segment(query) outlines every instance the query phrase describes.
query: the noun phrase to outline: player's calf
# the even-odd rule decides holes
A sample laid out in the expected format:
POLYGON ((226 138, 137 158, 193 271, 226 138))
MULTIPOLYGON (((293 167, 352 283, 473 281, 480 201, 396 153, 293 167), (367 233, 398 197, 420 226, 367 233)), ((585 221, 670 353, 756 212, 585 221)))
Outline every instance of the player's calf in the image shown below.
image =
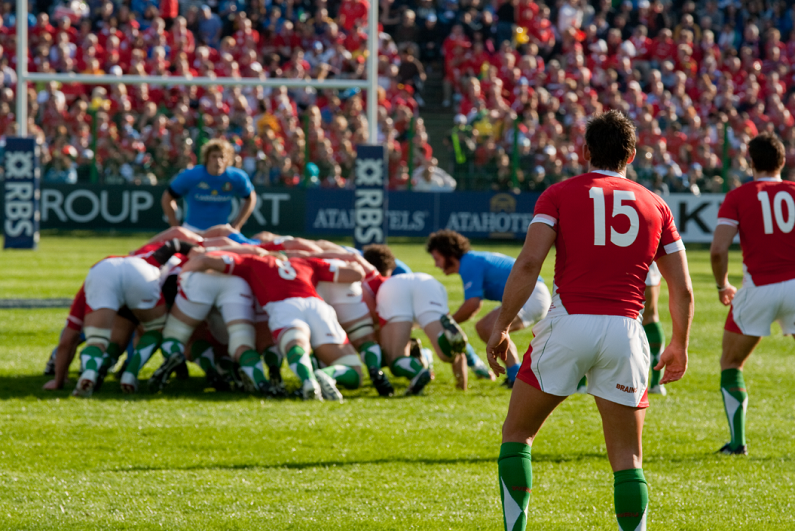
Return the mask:
POLYGON ((128 393, 133 393, 137 391, 138 385, 138 376, 141 370, 161 344, 163 337, 161 331, 166 323, 166 316, 164 313, 162 316, 143 323, 144 332, 141 336, 131 359, 121 377, 121 387, 123 392, 128 393))
POLYGON ((111 333, 110 329, 86 326, 85 330, 87 338, 87 346, 80 352, 80 356, 82 371, 80 378, 72 395, 86 398, 91 396, 96 385, 105 352, 110 342, 111 333))

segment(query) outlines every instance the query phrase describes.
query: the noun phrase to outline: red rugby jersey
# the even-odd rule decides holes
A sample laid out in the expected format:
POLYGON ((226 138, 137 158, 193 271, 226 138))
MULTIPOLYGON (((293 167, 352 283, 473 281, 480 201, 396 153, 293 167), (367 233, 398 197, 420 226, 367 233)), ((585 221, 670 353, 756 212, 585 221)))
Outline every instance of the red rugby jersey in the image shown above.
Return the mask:
POLYGON ((761 286, 786 281, 795 278, 795 206, 795 183, 772 178, 763 178, 745 184, 727 194, 718 212, 718 224, 730 225, 738 228, 745 269, 754 285, 761 286))
POLYGON ((266 304, 291 298, 320 298, 315 288, 319 281, 335 282, 338 271, 338 266, 316 258, 302 258, 282 259, 272 256, 240 255, 228 253, 208 253, 212 256, 222 256, 227 265, 225 273, 239 276, 248 282, 259 304, 264 307, 266 304))
POLYGON ((561 303, 569 314, 619 315, 636 319, 644 305, 645 280, 652 261, 665 254, 684 250, 684 246, 676 229, 671 211, 662 199, 642 186, 613 172, 598 170, 566 180, 552 186, 541 195, 536 203, 533 222, 542 222, 551 226, 557 231, 556 241, 555 288, 561 303))

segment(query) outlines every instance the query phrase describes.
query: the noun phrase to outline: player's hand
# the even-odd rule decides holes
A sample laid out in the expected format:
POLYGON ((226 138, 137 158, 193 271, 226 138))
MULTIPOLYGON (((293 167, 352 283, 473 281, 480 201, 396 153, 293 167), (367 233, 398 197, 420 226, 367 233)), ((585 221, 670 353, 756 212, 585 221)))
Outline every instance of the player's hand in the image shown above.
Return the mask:
POLYGON ((206 253, 206 248, 202 246, 194 246, 189 252, 188 257, 191 258, 196 257, 194 256, 202 255, 206 253))
POLYGON ((688 360, 687 349, 670 344, 661 355, 659 363, 653 368, 656 370, 666 369, 659 384, 667 384, 678 380, 682 378, 687 370, 688 360))
POLYGON ((490 368, 498 375, 506 373, 505 369, 498 361, 500 358, 504 363, 507 359, 507 355, 510 344, 509 330, 498 330, 495 328, 490 337, 487 346, 487 358, 490 368))
POLYGON ((58 383, 56 379, 53 379, 49 381, 43 386, 44 391, 45 390, 58 390, 63 388, 65 383, 69 381, 67 380, 63 381, 65 382, 58 383))
POLYGON ((731 303, 737 292, 737 288, 728 283, 723 290, 719 290, 718 294, 720 302, 725 306, 729 306, 731 303))

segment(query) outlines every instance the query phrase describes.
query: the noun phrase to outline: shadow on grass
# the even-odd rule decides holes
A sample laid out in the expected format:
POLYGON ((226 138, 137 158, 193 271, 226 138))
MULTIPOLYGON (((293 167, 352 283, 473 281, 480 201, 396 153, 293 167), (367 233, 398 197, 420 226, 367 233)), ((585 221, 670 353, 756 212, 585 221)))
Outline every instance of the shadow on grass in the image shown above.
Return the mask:
MULTIPOLYGON (((245 400, 251 398, 262 399, 262 397, 241 392, 218 392, 207 386, 205 378, 200 376, 192 376, 185 381, 173 377, 164 391, 157 393, 148 392, 146 379, 140 380, 138 393, 131 395, 124 394, 121 390, 118 380, 111 376, 105 382, 99 391, 95 391, 90 400, 140 401, 167 400, 183 398, 220 402, 229 402, 245 400)), ((70 398, 77 380, 77 373, 71 373, 69 379, 63 389, 52 391, 44 390, 42 386, 50 380, 50 376, 36 375, 0 376, 0 401, 11 399, 29 399, 50 400, 70 398)), ((364 387, 355 391, 344 391, 345 398, 351 400, 384 400, 376 394, 374 389, 367 383, 364 387)), ((286 380, 287 393, 292 393, 298 389, 298 380, 286 380)), ((284 400, 296 400, 296 398, 288 398, 284 400)), ((389 399, 394 400, 403 396, 389 399)))

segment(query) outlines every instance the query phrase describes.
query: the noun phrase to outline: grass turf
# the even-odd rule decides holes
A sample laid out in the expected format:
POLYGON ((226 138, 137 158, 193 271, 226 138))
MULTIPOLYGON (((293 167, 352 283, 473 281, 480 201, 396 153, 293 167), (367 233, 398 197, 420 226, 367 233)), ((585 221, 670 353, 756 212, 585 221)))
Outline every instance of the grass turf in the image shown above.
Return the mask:
MULTIPOLYGON (((502 529, 496 474, 500 426, 506 412, 509 393, 495 384, 472 380, 467 394, 455 391, 449 368, 436 362, 437 378, 420 398, 382 400, 369 385, 347 395, 345 405, 266 401, 238 394, 205 392, 200 370, 193 368, 191 380, 173 382, 163 394, 125 397, 111 378, 93 400, 71 399, 68 391, 44 392, 41 369, 63 326, 66 310, 0 310, 0 529, 223 529, 312 530, 502 529)), ((689 252, 697 302, 689 371, 683 381, 669 386, 669 397, 652 396, 644 436, 645 472, 650 485, 649 528, 677 530, 793 529, 795 426, 793 340, 778 335, 765 339, 747 364, 749 458, 716 456, 713 452, 729 439, 719 388, 718 358, 725 310, 717 301, 706 250, 689 252)), ((534 490, 529 512, 532 529, 616 529, 612 503, 612 479, 595 406, 591 397, 576 395, 567 400, 550 418, 534 444, 534 490)), ((97 238, 46 237, 37 252, 4 251, 0 256, 0 297, 73 297, 89 266, 108 254, 124 254, 142 243, 142 236, 97 238)), ((396 254, 416 270, 431 272, 446 285, 453 310, 463 299, 459 277, 442 277, 418 243, 393 244, 396 254)), ((518 244, 474 245, 516 256, 518 244)), ((484 348, 470 321, 465 328, 481 356, 484 348)), ((513 337, 524 350, 532 335, 524 330, 513 337)), ((670 330, 663 288, 661 311, 667 334, 670 330)), ((739 253, 732 253, 732 273, 740 274, 739 253)), ((142 373, 145 378, 161 360, 157 355, 142 373)), ((542 272, 551 284, 552 258, 542 272)), ((407 382, 393 378, 400 392, 407 382)))

